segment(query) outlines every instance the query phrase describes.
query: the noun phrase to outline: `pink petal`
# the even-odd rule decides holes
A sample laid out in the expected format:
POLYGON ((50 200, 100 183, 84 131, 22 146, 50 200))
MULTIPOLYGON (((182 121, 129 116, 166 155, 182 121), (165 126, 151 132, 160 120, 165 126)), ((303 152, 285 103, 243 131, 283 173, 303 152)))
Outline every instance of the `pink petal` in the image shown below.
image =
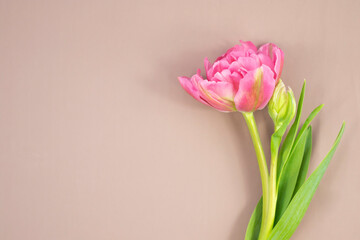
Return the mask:
POLYGON ((217 58, 216 61, 225 60, 223 59, 228 60, 232 61, 231 60, 231 56, 229 55, 233 52, 237 52, 240 51, 240 47, 239 45, 235 45, 235 46, 227 50, 226 53, 217 58))
POLYGON ((255 69, 259 67, 260 67, 261 63, 259 58, 255 55, 251 56, 253 57, 240 57, 235 61, 230 64, 229 69, 232 72, 238 72, 245 71, 247 72, 255 69))
POLYGON ((275 87, 275 83, 274 74, 272 70, 266 65, 262 65, 261 67, 255 70, 248 72, 240 82, 238 91, 236 95, 234 100, 236 107, 238 111, 247 112, 252 112, 258 109, 262 109, 266 106, 272 95, 275 87))
POLYGON ((236 110, 233 99, 235 94, 234 89, 232 83, 224 82, 217 82, 205 80, 201 80, 197 78, 192 79, 196 82, 198 82, 193 85, 197 84, 202 98, 210 105, 220 111, 227 112, 237 111, 236 110))
POLYGON ((208 70, 207 74, 209 75, 208 78, 210 81, 212 77, 218 72, 220 72, 229 67, 229 63, 225 60, 220 60, 215 62, 214 62, 213 66, 208 70))
POLYGON ((278 48, 272 52, 276 53, 275 54, 276 58, 275 63, 275 67, 274 67, 276 75, 276 80, 278 81, 281 75, 283 67, 284 60, 284 56, 283 51, 279 48, 278 48))
POLYGON ((217 72, 211 80, 213 81, 220 82, 220 81, 225 82, 232 82, 231 74, 230 70, 226 69, 220 72, 217 72))
POLYGON ((239 85, 240 80, 243 78, 243 75, 240 74, 242 73, 235 72, 231 73, 231 77, 234 89, 235 94, 238 91, 239 85))
POLYGON ((236 60, 240 57, 244 57, 249 56, 257 52, 257 49, 255 45, 250 41, 242 41, 240 40, 241 45, 236 45, 233 47, 227 50, 227 52, 218 58, 217 59, 216 61, 222 60, 226 59, 229 63, 231 63, 236 60))
POLYGON ((274 67, 273 68, 273 69, 276 74, 276 76, 275 77, 277 82, 279 78, 280 78, 283 66, 284 59, 284 55, 281 49, 276 46, 277 45, 270 43, 268 43, 260 47, 258 53, 261 53, 266 55, 269 56, 272 61, 274 67))
POLYGON ((234 94, 234 96, 237 91, 239 86, 239 83, 242 78, 243 75, 241 73, 235 72, 231 72, 230 70, 226 69, 219 73, 219 72, 215 74, 215 75, 212 79, 213 81, 220 82, 226 82, 231 83, 231 84, 233 88, 234 94))
POLYGON ((274 64, 272 59, 268 55, 263 53, 259 53, 258 56, 262 64, 269 66, 272 69, 274 69, 274 64))
POLYGON ((222 99, 226 100, 233 101, 235 95, 232 84, 227 82, 216 82, 204 80, 205 81, 200 82, 202 89, 203 89, 208 93, 211 95, 212 94, 214 94, 222 99))
POLYGON ((212 67, 211 63, 209 62, 207 58, 205 58, 204 61, 204 65, 207 79, 211 79, 212 77, 212 70, 210 73, 209 71, 212 67))
POLYGON ((257 47, 250 41, 244 41, 240 40, 241 46, 243 46, 243 50, 247 52, 252 52, 256 53, 257 51, 257 47))
POLYGON ((189 94, 194 98, 199 101, 207 105, 209 105, 208 103, 201 98, 199 90, 194 86, 191 80, 187 77, 178 77, 178 79, 181 85, 186 91, 189 94))

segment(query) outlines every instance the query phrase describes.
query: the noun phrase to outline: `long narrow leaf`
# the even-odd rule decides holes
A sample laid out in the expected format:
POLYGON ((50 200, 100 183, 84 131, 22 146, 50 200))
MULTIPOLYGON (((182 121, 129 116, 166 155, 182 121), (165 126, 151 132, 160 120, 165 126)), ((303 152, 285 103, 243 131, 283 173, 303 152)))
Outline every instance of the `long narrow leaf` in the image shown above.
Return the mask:
POLYGON ((293 196, 295 196, 296 193, 300 188, 304 182, 305 182, 309 166, 311 156, 312 148, 312 129, 310 125, 309 127, 309 132, 307 135, 307 137, 305 147, 304 154, 303 158, 302 163, 298 177, 298 178, 294 192, 293 196))
POLYGON ((245 240, 258 240, 259 233, 260 231, 262 216, 262 197, 261 197, 258 203, 253 212, 247 227, 245 238, 245 240))
POLYGON ((269 240, 288 240, 292 235, 300 223, 305 213, 320 182, 339 143, 344 131, 345 124, 343 123, 339 133, 331 149, 325 158, 321 163, 311 175, 305 182, 294 197, 287 209, 277 224, 272 231, 270 235, 269 240))
MULTIPOLYGON (((303 139, 303 135, 306 129, 307 129, 311 122, 313 120, 323 107, 323 104, 321 104, 313 110, 305 121, 299 132, 299 133, 295 140, 291 151, 289 156, 290 156, 299 143, 300 139, 303 139)), ((281 176, 283 173, 284 167, 289 158, 286 159, 285 158, 281 168, 280 167, 279 180, 280 181, 281 176)))
POLYGON ((283 170, 280 176, 278 186, 278 195, 276 211, 275 220, 275 225, 283 214, 288 206, 292 198, 297 181, 299 173, 302 163, 307 137, 309 130, 306 133, 302 135, 294 149, 291 153, 288 159, 283 168, 283 170))
POLYGON ((295 147, 299 138, 306 130, 309 126, 312 120, 313 120, 323 107, 325 105, 321 104, 312 111, 309 116, 305 121, 299 132, 298 136, 295 141, 294 144, 295 147))
POLYGON ((296 116, 294 121, 286 137, 280 150, 278 163, 278 167, 277 172, 279 177, 280 170, 282 169, 282 168, 285 161, 288 157, 292 148, 296 135, 298 131, 300 119, 301 116, 304 97, 306 84, 306 81, 304 80, 298 103, 296 116))

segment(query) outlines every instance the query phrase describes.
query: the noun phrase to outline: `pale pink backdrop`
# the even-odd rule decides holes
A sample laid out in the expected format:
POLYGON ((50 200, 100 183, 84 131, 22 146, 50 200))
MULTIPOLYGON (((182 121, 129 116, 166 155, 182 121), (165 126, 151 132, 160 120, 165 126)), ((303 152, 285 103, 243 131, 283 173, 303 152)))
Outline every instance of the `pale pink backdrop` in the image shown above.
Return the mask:
MULTIPOLYGON (((313 123, 314 135, 314 150, 311 165, 312 171, 330 148, 344 119, 347 124, 345 135, 304 219, 292 239, 319 239, 334 240, 359 238, 360 166, 359 156, 360 112, 360 61, 360 0, 330 1, 239 1, 200 0, 172 1, 109 1, 91 0, 39 1, 0 0, 0 240, 11 240, 238 240, 243 239, 249 217, 261 193, 260 179, 254 152, 241 114, 222 114, 199 103, 185 93, 177 81, 177 75, 192 75, 198 67, 202 67, 204 56, 213 60, 240 39, 251 40, 258 45, 272 41, 283 49, 285 56, 283 79, 286 84, 291 86, 298 98, 303 79, 308 81, 302 121, 313 108, 322 103, 326 106, 313 123)), ((265 110, 256 114, 264 145, 268 146, 272 124, 265 110)))

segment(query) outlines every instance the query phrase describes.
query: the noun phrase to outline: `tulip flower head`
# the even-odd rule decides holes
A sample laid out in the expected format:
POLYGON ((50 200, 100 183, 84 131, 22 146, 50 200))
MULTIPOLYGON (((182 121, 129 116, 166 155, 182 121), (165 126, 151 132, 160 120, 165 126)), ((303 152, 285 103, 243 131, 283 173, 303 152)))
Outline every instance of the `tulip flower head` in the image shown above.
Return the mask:
POLYGON ((262 46, 258 49, 252 42, 246 42, 240 41, 242 45, 236 45, 221 56, 212 64, 206 59, 204 59, 206 75, 205 80, 201 75, 200 68, 197 73, 190 78, 186 77, 180 77, 178 78, 183 88, 192 96, 197 100, 218 110, 224 112, 252 112, 264 108, 268 103, 273 94, 276 85, 279 80, 281 74, 283 63, 283 52, 276 45, 269 43, 262 46))

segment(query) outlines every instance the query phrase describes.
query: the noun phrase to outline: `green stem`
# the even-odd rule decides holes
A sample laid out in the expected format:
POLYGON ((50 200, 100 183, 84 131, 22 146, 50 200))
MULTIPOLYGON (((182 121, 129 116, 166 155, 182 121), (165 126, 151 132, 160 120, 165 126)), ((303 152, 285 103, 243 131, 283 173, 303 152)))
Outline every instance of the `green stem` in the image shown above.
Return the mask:
POLYGON ((269 174, 265 156, 261 142, 256 124, 253 113, 249 113, 243 113, 243 115, 247 124, 253 143, 257 158, 259 167, 262 184, 263 198, 263 210, 261 227, 259 239, 260 240, 264 239, 262 238, 261 237, 261 233, 265 231, 262 229, 266 226, 265 222, 267 218, 269 199, 269 174))
POLYGON ((281 140, 281 137, 277 136, 274 134, 271 138, 271 162, 270 171, 269 192, 268 207, 266 217, 264 221, 264 225, 261 229, 259 236, 259 240, 263 240, 262 239, 266 240, 270 234, 273 227, 275 216, 276 211, 277 195, 277 171, 278 151, 281 140))

